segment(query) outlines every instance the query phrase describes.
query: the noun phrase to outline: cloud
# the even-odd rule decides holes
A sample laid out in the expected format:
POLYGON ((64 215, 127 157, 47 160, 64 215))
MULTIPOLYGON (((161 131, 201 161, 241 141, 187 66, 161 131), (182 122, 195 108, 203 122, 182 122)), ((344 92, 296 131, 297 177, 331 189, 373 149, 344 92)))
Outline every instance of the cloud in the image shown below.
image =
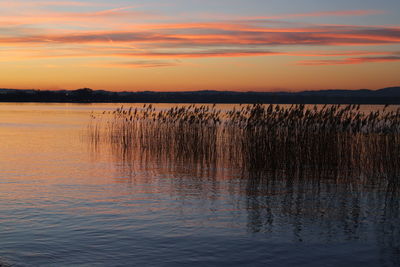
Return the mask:
POLYGON ((366 63, 387 62, 391 62, 400 61, 400 56, 394 56, 384 56, 362 57, 354 57, 342 59, 332 60, 309 60, 301 61, 297 62, 297 65, 314 66, 338 65, 346 65, 361 64, 366 63))
POLYGON ((237 16, 229 15, 218 13, 202 13, 198 15, 204 20, 215 20, 222 21, 220 20, 229 21, 255 22, 284 23, 292 23, 287 21, 286 22, 281 20, 287 20, 303 18, 311 18, 342 17, 347 17, 379 15, 390 13, 386 10, 370 9, 360 9, 358 10, 341 10, 325 11, 321 11, 301 13, 296 13, 265 16, 237 16))
POLYGON ((91 67, 112 68, 141 68, 170 67, 177 66, 178 62, 161 61, 149 60, 141 60, 139 61, 125 61, 119 62, 99 63, 88 65, 91 67))
POLYGON ((335 16, 333 17, 352 16, 359 16, 376 15, 388 13, 386 11, 382 10, 339 10, 337 11, 324 11, 314 12, 304 13, 290 14, 273 16, 253 17, 245 17, 242 19, 250 20, 254 20, 267 19, 271 20, 282 19, 301 18, 310 17, 330 17, 335 16))
POLYGON ((143 57, 166 58, 198 58, 221 57, 239 57, 258 56, 281 55, 283 54, 280 52, 275 52, 267 50, 233 49, 209 49, 211 50, 191 51, 167 52, 153 52, 131 53, 121 54, 127 56, 143 57))
MULTIPOLYGON (((339 52, 331 51, 321 53, 315 52, 315 46, 332 48, 336 46, 362 46, 400 44, 400 27, 375 25, 375 26, 308 24, 282 21, 276 19, 309 17, 371 15, 383 13, 378 10, 354 10, 332 11, 284 15, 271 17, 250 17, 233 20, 192 22, 160 22, 162 16, 135 10, 134 5, 87 12, 41 12, 33 11, 29 14, 0 16, 0 45, 7 58, 29 59, 36 58, 87 57, 114 57, 162 59, 227 57, 272 56, 278 55, 316 57, 349 57, 345 60, 338 59, 307 61, 297 62, 302 65, 353 64, 383 60, 389 61, 398 60, 384 52, 375 52, 349 51, 339 52), (305 49, 305 52, 290 52, 288 47, 305 49), (150 23, 145 20, 152 17, 157 18, 157 23, 150 23), (80 27, 74 27, 81 22, 80 27)), ((127 66, 164 66, 166 62, 132 61, 127 66)), ((67 1, 63 2, 41 1, 42 5, 78 5, 82 2, 67 1)), ((109 63, 115 66, 126 63, 109 63)))
POLYGON ((0 8, 19 8, 46 7, 58 6, 62 7, 71 6, 77 7, 98 6, 103 6, 103 4, 102 4, 91 2, 69 1, 1 1, 0 4, 0 8))
POLYGON ((55 11, 28 9, 23 9, 16 14, 11 13, 7 15, 0 16, 0 27, 5 24, 38 26, 45 26, 49 29, 57 29, 62 28, 66 29, 71 28, 71 25, 75 25, 95 27, 95 28, 102 27, 110 28, 113 25, 125 24, 127 19, 131 21, 139 19, 161 17, 161 16, 148 12, 133 10, 137 6, 124 6, 126 7, 111 8, 92 11, 78 12, 55 11))
POLYGON ((259 46, 294 45, 298 46, 317 45, 343 45, 364 45, 395 44, 400 43, 400 29, 381 26, 377 27, 369 28, 354 26, 351 28, 338 26, 336 27, 325 27, 321 26, 308 29, 270 29, 266 28, 258 29, 249 29, 226 30, 216 27, 212 27, 199 31, 193 30, 186 32, 179 31, 175 32, 170 30, 169 32, 149 30, 145 31, 94 31, 74 33, 32 35, 4 37, 0 37, 1 44, 25 45, 39 43, 77 44, 114 43, 142 43, 154 44, 158 46, 169 45, 173 45, 176 47, 200 46, 253 45, 259 46))
MULTIPOLYGON (((269 56, 281 56, 322 58, 376 56, 387 56, 400 55, 389 51, 373 51, 359 50, 341 51, 329 50, 297 51, 262 49, 255 47, 249 48, 245 47, 225 48, 204 48, 188 49, 184 48, 172 49, 137 49, 127 46, 91 46, 80 45, 76 46, 60 48, 56 46, 50 49, 44 49, 40 46, 28 50, 24 47, 16 47, 6 50, 0 50, 0 55, 1 61, 32 59, 46 59, 69 58, 128 58, 169 59, 201 58, 244 57, 269 56)), ((312 65, 314 61, 306 62, 304 63, 312 65)))

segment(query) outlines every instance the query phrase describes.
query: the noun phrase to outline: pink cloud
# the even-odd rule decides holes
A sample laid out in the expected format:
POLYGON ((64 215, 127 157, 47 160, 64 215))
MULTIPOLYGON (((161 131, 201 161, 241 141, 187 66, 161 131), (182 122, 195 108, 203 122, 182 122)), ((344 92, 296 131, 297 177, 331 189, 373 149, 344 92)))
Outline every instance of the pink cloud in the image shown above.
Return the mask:
MULTIPOLYGON (((25 52, 13 55, 15 58, 88 57, 136 57, 156 59, 179 58, 240 57, 278 55, 312 57, 339 57, 348 56, 350 59, 304 61, 297 63, 305 65, 322 65, 330 63, 343 64, 355 64, 382 60, 393 61, 397 59, 384 52, 372 52, 352 51, 338 52, 332 51, 318 53, 314 51, 298 52, 287 52, 285 47, 306 47, 323 46, 331 48, 335 46, 360 46, 400 44, 400 28, 384 26, 330 25, 318 25, 273 21, 273 19, 304 17, 370 15, 383 13, 378 10, 364 10, 334 11, 296 14, 268 17, 272 23, 262 23, 267 17, 242 18, 234 21, 173 23, 144 23, 144 19, 161 17, 155 14, 137 11, 131 6, 87 12, 34 12, 28 14, 0 16, 0 46, 9 50, 19 48, 25 52), (79 30, 69 27, 70 23, 86 25, 79 30), (140 22, 133 23, 133 19, 143 18, 140 22), (19 26, 24 24, 44 27, 19 26), (82 30, 91 28, 96 24, 95 30, 82 30), (48 48, 56 48, 54 53, 48 48), (58 25, 63 25, 62 31, 58 25), (37 48, 36 53, 32 48, 37 48)), ((58 4, 77 4, 81 2, 65 1, 58 4)))
POLYGON ((31 7, 41 7, 62 6, 73 6, 77 7, 92 6, 104 6, 104 4, 102 4, 91 2, 69 1, 36 1, 32 2, 22 1, 1 1, 0 4, 0 8, 14 8, 31 7))
POLYGON ((400 61, 400 56, 396 56, 395 55, 391 56, 385 56, 363 57, 355 57, 342 59, 332 60, 309 60, 301 61, 297 62, 297 65, 314 66, 340 65, 346 65, 361 64, 366 63, 387 62, 391 62, 400 61))
POLYGON ((391 44, 395 44, 400 43, 400 29, 380 26, 370 28, 354 26, 352 28, 342 27, 314 27, 309 30, 287 29, 282 30, 265 28, 258 30, 254 28, 250 30, 244 29, 232 30, 228 31, 217 27, 211 27, 198 32, 194 31, 189 24, 187 31, 183 27, 178 31, 171 30, 167 32, 150 30, 132 31, 87 31, 75 33, 53 34, 37 34, 21 36, 0 37, 1 44, 26 45, 38 43, 69 44, 74 44, 125 43, 133 43, 163 46, 187 47, 194 46, 207 46, 238 45, 242 46, 251 45, 261 46, 280 45, 330 45, 355 45, 362 46, 366 45, 391 44))
POLYGON ((346 16, 359 16, 374 15, 385 14, 386 12, 387 11, 379 10, 340 10, 336 11, 323 11, 306 13, 290 14, 273 16, 257 17, 247 17, 242 19, 258 19, 256 20, 263 19, 289 19, 294 18, 313 17, 317 17, 346 16))
POLYGON ((126 24, 125 20, 129 19, 130 21, 139 19, 161 17, 161 16, 147 12, 145 12, 134 10, 137 6, 125 6, 127 7, 110 8, 97 11, 73 12, 54 11, 42 10, 20 10, 17 15, 13 14, 0 16, 0 27, 5 24, 20 25, 40 25, 42 28, 44 23, 46 28, 51 28, 56 26, 59 30, 61 24, 65 28, 71 25, 85 25, 89 27, 101 27, 109 28, 113 25, 121 25, 121 23, 126 24))

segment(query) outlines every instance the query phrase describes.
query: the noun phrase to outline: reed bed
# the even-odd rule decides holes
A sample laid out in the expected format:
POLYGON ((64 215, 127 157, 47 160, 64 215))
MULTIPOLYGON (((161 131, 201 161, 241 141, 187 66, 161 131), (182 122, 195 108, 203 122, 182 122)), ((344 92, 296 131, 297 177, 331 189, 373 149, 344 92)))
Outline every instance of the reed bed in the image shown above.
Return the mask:
POLYGON ((121 107, 111 112, 93 115, 88 128, 92 143, 106 142, 122 153, 133 152, 150 154, 154 157, 171 162, 182 161, 203 166, 223 162, 243 171, 243 173, 260 172, 268 173, 270 177, 285 177, 290 181, 304 178, 351 179, 358 182, 379 183, 383 181, 387 183, 397 183, 400 172, 400 108, 396 110, 386 108, 366 113, 360 111, 360 105, 350 105, 344 106, 336 105, 308 108, 304 105, 293 105, 289 107, 256 104, 240 106, 224 112, 214 106, 205 105, 199 106, 195 105, 176 107, 166 110, 157 110, 151 105, 146 105, 139 109, 121 107))
POLYGON ((387 231, 395 233, 378 242, 391 253, 393 244, 397 245, 400 189, 400 109, 386 108, 382 110, 363 113, 358 105, 340 106, 336 105, 309 107, 302 105, 285 106, 273 105, 246 105, 223 111, 214 106, 198 106, 194 105, 172 108, 168 110, 156 110, 151 104, 139 109, 121 107, 114 111, 93 115, 88 128, 90 140, 96 146, 105 144, 111 149, 118 163, 123 162, 122 166, 125 178, 133 172, 133 183, 137 172, 139 182, 143 183, 143 179, 154 179, 154 175, 146 175, 147 171, 169 178, 177 195, 185 199, 187 192, 207 198, 215 198, 220 187, 219 181, 236 177, 243 178, 229 184, 229 192, 248 213, 248 230, 252 232, 272 232, 286 220, 299 240, 306 240, 309 234, 303 228, 304 220, 315 223, 317 229, 325 229, 320 235, 328 239, 343 235, 348 240, 358 240, 367 224, 366 217, 374 223, 379 231, 387 231), (239 201, 242 195, 246 196, 244 204, 239 201))

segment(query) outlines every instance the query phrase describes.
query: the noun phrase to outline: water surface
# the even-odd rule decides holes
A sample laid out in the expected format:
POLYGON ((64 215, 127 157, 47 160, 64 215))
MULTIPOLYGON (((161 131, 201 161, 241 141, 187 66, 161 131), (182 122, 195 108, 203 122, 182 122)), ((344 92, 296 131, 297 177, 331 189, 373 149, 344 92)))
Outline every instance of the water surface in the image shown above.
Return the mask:
MULTIPOLYGON (((20 266, 114 266, 138 265, 153 266, 226 266, 231 265, 254 266, 371 266, 398 266, 400 262, 400 235, 399 194, 390 188, 324 181, 306 180, 291 184, 282 179, 268 179, 264 173, 244 173, 232 164, 198 164, 185 160, 170 162, 139 151, 128 155, 106 146, 93 146, 85 137, 90 113, 112 110, 118 106, 114 104, 11 104, 0 104, 0 264, 20 266)), ((171 105, 155 105, 161 109, 171 105)), ((365 110, 377 108, 364 106, 365 110)), ((226 104, 220 108, 230 108, 226 104)))

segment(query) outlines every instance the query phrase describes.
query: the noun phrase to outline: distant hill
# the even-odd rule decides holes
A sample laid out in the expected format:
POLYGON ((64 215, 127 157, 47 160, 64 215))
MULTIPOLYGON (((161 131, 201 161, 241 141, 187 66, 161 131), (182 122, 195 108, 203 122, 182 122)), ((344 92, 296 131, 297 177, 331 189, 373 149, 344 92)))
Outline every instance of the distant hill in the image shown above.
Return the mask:
POLYGON ((385 88, 377 90, 362 89, 358 90, 330 90, 308 91, 300 92, 297 94, 304 95, 308 95, 329 96, 339 96, 364 97, 381 96, 396 97, 400 97, 400 87, 388 87, 390 88, 385 88))
POLYGON ((210 90, 200 91, 170 92, 157 92, 153 91, 133 92, 116 92, 101 90, 93 90, 88 88, 84 88, 76 90, 64 90, 52 91, 32 90, 0 89, 0 102, 66 102, 89 103, 104 103, 108 102, 123 103, 226 103, 263 103, 286 104, 400 104, 400 87, 390 87, 377 90, 359 89, 361 90, 325 90, 294 92, 247 92, 225 91, 214 91, 210 90))

